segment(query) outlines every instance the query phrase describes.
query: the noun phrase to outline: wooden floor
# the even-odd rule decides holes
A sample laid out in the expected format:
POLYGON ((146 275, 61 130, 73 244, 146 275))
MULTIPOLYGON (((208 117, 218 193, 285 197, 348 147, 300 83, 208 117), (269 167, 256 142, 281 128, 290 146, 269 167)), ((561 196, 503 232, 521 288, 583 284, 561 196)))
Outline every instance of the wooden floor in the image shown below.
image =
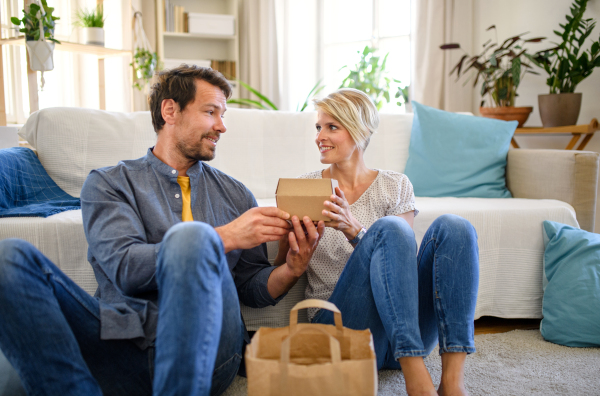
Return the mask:
POLYGON ((485 316, 475 321, 475 335, 480 334, 502 333, 518 329, 525 330, 539 329, 539 326, 541 319, 507 319, 485 316))

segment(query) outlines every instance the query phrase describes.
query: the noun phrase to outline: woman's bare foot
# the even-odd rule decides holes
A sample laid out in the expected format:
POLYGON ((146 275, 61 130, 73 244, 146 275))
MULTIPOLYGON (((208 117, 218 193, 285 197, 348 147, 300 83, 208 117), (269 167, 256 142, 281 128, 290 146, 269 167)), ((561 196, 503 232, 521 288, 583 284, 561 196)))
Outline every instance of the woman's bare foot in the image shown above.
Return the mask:
POLYGON ((437 396, 438 394, 435 389, 429 373, 425 365, 422 357, 405 357, 398 359, 400 363, 405 379, 407 392, 409 396, 437 396))
POLYGON ((438 389, 438 394, 441 396, 466 396, 468 394, 464 386, 464 364, 466 357, 466 353, 444 353, 442 356, 442 376, 440 385, 438 389))

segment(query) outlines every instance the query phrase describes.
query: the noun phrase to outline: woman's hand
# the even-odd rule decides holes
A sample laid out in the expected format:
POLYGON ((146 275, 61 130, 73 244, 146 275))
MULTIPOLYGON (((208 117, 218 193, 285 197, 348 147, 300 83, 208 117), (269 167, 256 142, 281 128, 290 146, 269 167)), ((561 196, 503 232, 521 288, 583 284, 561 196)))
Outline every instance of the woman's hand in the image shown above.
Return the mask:
POLYGON ((281 265, 285 263, 288 252, 290 248, 289 241, 289 234, 287 234, 282 236, 283 237, 279 240, 279 244, 278 251, 276 259, 275 257, 274 265, 277 266, 281 265))
POLYGON ((324 223, 326 227, 330 227, 343 232, 347 239, 352 240, 358 233, 362 229, 362 225, 354 218, 350 210, 350 206, 342 190, 336 186, 335 191, 336 195, 331 195, 331 201, 325 201, 324 205, 326 209, 321 213, 332 220, 324 223))

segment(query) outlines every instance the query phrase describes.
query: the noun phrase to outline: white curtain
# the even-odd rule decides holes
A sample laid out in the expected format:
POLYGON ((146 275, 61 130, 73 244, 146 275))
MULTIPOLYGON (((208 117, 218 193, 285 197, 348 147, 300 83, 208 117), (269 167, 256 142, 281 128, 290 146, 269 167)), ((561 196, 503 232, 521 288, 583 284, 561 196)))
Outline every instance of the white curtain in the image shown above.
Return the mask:
POLYGON ((448 111, 473 111, 473 79, 464 85, 467 76, 463 76, 458 82, 455 74, 450 77, 449 73, 464 54, 462 50, 440 50, 441 44, 457 42, 469 55, 473 56, 472 32, 473 28, 473 0, 415 0, 414 5, 412 44, 413 51, 412 62, 413 73, 411 98, 422 104, 448 111))
MULTIPOLYGON (((239 16, 240 42, 240 64, 238 68, 240 72, 238 78, 257 90, 271 100, 275 105, 279 106, 281 97, 279 84, 275 5, 275 0, 242 0, 240 4, 239 16)), ((240 98, 251 98, 248 91, 240 87, 240 98)))

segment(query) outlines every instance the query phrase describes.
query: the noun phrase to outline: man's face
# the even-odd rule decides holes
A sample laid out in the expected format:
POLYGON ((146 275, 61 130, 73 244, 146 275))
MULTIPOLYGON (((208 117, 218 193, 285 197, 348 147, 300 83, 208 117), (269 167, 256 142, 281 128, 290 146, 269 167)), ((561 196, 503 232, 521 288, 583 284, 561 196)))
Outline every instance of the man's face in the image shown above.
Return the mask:
POLYGON ((176 123, 176 127, 175 141, 176 147, 184 157, 191 161, 209 161, 215 158, 215 154, 216 146, 221 134, 225 132, 226 128, 223 122, 223 117, 226 110, 226 98, 223 92, 217 87, 212 85, 206 81, 196 80, 196 93, 194 101, 188 104, 183 111, 178 111, 178 115, 176 123))

